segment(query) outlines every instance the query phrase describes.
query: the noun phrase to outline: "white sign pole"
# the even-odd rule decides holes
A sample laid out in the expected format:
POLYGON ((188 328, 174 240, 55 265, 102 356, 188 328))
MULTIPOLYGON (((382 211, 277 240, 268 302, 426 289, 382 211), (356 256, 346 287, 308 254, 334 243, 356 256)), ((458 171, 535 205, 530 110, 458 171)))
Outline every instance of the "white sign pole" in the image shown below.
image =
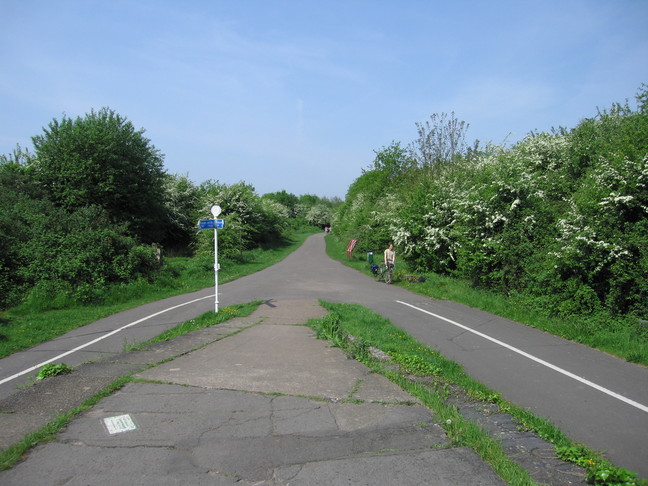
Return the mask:
MULTIPOLYGON (((218 260, 218 252, 217 235, 218 231, 215 224, 214 229, 214 262, 215 284, 215 313, 218 313, 219 309, 218 286, 218 273, 219 269, 218 260)), ((215 205, 211 207, 211 212, 215 220, 220 213, 221 213, 221 209, 219 205, 215 205)))

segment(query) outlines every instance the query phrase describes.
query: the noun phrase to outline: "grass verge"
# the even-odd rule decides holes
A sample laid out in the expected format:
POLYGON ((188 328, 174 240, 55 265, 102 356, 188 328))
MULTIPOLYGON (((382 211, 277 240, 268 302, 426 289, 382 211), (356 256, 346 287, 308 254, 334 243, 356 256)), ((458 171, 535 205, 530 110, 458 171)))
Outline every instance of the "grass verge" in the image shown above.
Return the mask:
MULTIPOLYGON (((57 309, 47 309, 33 303, 10 309, 0 313, 0 358, 50 340, 77 328, 113 314, 151 302, 178 295, 203 289, 214 285, 213 257, 209 258, 168 258, 155 281, 138 281, 125 285, 114 286, 107 292, 102 302, 89 305, 57 309)), ((310 228, 306 228, 292 234, 290 238, 275 246, 241 253, 234 258, 220 259, 219 284, 223 284, 249 274, 255 273, 280 261, 302 244, 307 237, 313 234, 317 230, 310 228)))
MULTIPOLYGON (((425 277, 425 282, 411 283, 404 279, 402 275, 412 273, 403 261, 397 263, 395 284, 406 288, 415 293, 441 300, 448 300, 461 303, 524 324, 614 355, 633 363, 648 366, 648 324, 629 319, 604 322, 593 317, 575 317, 569 320, 552 317, 526 304, 522 296, 506 296, 474 287, 467 281, 436 274, 417 274, 425 277)), ((326 250, 329 257, 366 274, 371 274, 366 255, 355 255, 350 259, 346 257, 346 246, 331 235, 326 237, 326 250)), ((380 255, 374 255, 374 259, 381 259, 380 255)))
POLYGON ((362 362, 372 370, 382 374, 416 397, 435 413, 435 417, 455 444, 470 447, 478 454, 507 482, 514 485, 529 485, 536 484, 525 470, 507 457, 499 441, 493 438, 476 424, 464 418, 448 400, 451 390, 457 387, 471 399, 496 404, 502 412, 510 414, 524 427, 555 446, 559 458, 570 461, 586 469, 588 481, 592 484, 609 485, 648 486, 648 481, 638 480, 635 473, 615 466, 584 446, 573 442, 552 424, 502 399, 500 395, 494 392, 465 373, 459 364, 449 360, 420 343, 386 319, 359 305, 320 302, 330 313, 323 319, 311 320, 308 324, 314 329, 318 337, 329 340, 336 346, 343 348, 352 357, 362 362), (368 350, 373 346, 392 357, 387 363, 373 358, 368 350))

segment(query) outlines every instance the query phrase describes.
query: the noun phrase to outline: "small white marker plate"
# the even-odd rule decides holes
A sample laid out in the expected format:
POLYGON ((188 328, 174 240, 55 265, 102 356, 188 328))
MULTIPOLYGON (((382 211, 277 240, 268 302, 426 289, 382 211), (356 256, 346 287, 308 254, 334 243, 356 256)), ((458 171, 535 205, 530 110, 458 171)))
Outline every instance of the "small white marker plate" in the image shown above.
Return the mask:
POLYGON ((104 418, 103 421, 106 428, 109 434, 115 434, 129 431, 137 428, 130 415, 126 414, 126 415, 104 418))

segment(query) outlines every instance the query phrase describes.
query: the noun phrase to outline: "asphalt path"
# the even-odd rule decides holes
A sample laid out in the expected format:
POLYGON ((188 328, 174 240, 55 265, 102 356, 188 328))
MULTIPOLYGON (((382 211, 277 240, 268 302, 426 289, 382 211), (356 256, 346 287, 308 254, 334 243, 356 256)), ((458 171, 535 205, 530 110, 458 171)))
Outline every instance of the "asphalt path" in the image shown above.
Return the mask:
MULTIPOLYGON (((300 248, 283 261, 263 271, 219 286, 219 307, 256 300, 317 298, 327 301, 361 304, 384 316, 424 344, 439 351, 446 357, 462 364, 466 372, 502 395, 506 399, 551 421, 573 439, 601 451, 617 465, 637 471, 641 477, 648 478, 648 369, 517 323, 457 303, 426 298, 399 287, 386 285, 328 258, 325 253, 323 235, 319 234, 309 238, 300 248)), ((59 338, 0 360, 0 399, 10 395, 20 386, 30 382, 40 366, 48 362, 64 362, 72 366, 122 352, 127 344, 144 341, 180 323, 214 309, 214 288, 208 288, 198 292, 166 299, 114 315, 71 332, 59 338)))

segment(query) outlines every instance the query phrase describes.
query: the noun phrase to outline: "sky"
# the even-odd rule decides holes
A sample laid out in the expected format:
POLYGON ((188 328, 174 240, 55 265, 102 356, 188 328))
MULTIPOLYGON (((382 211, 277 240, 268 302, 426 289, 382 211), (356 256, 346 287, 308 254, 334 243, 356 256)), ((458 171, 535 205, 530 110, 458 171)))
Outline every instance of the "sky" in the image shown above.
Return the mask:
POLYGON ((189 177, 196 185, 208 180, 231 184, 242 181, 253 186, 259 195, 279 191, 344 199, 349 185, 371 166, 377 152, 397 141, 406 147, 417 138, 416 124, 427 122, 434 113, 451 113, 469 124, 466 140, 511 145, 530 133, 562 126, 569 128, 615 103, 628 101, 633 109, 638 88, 648 81, 648 0, 441 1, 433 0, 368 1, 250 0, 0 0, 0 154, 10 154, 17 146, 32 149, 32 136, 40 135, 53 119, 75 118, 106 106, 129 120, 163 154, 166 172, 189 177))

